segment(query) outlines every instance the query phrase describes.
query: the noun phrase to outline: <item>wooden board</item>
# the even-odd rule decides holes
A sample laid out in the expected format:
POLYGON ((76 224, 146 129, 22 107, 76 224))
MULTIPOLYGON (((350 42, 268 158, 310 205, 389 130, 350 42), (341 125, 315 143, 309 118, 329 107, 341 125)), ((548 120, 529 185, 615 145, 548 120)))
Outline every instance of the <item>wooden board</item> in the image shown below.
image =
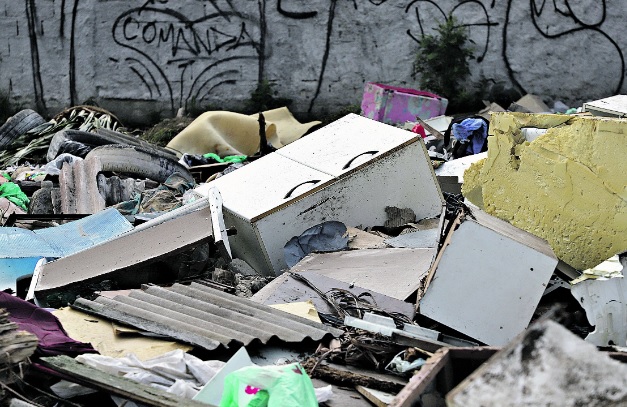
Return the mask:
POLYGON ((41 361, 45 366, 70 377, 72 381, 93 388, 100 389, 125 398, 152 406, 165 407, 211 407, 212 405, 185 399, 158 389, 138 383, 128 379, 112 375, 78 362, 68 356, 42 357, 41 361))

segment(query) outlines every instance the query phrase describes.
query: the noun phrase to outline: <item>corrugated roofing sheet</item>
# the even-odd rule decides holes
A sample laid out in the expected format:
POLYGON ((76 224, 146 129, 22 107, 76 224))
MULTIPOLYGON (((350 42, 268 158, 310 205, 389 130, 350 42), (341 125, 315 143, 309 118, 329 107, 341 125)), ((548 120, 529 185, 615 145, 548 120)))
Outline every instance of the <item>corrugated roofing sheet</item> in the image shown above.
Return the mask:
POLYGON ((169 336, 179 340, 212 350, 222 345, 228 347, 232 341, 247 345, 256 340, 266 343, 275 337, 285 342, 301 342, 305 339, 322 340, 326 335, 338 336, 342 331, 242 298, 219 291, 194 282, 190 286, 177 284, 167 289, 155 286, 146 287, 142 290, 132 290, 129 296, 117 296, 113 299, 99 297, 94 301, 79 299, 75 302, 74 307, 84 311, 131 325, 152 332, 169 336))

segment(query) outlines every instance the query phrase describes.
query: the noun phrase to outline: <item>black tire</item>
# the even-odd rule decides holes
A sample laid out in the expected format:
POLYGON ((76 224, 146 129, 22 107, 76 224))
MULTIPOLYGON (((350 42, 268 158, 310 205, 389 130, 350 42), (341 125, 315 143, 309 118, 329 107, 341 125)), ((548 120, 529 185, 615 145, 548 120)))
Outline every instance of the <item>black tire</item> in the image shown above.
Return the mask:
POLYGON ((34 128, 47 122, 43 117, 36 112, 30 109, 24 109, 8 119, 4 125, 0 129, 0 150, 11 144, 15 139, 34 128))
POLYGON ((63 144, 68 141, 78 142, 93 148, 106 145, 126 145, 140 147, 157 155, 176 160, 176 155, 170 151, 164 149, 153 145, 138 138, 114 131, 103 129, 99 129, 94 132, 89 132, 70 129, 66 129, 58 132, 54 135, 50 143, 47 154, 47 160, 52 162, 60 153, 60 149, 63 144))
POLYGON ((137 175, 151 179, 162 184, 172 173, 177 172, 186 180, 191 183, 195 183, 194 179, 188 169, 181 164, 174 158, 170 156, 164 156, 157 152, 144 149, 140 147, 117 144, 95 147, 85 158, 86 161, 97 159, 101 162, 102 167, 101 171, 117 172, 137 175))

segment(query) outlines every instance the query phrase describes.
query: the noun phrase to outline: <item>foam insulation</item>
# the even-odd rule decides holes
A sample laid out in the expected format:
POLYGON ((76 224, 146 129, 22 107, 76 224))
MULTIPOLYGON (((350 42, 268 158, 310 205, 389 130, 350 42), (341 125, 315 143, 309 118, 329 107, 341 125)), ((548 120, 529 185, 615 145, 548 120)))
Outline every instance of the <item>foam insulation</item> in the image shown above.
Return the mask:
POLYGON ((627 250, 627 153, 627 119, 618 119, 542 114, 504 113, 493 113, 488 140, 488 157, 474 164, 465 172, 462 192, 467 199, 487 212, 548 241, 559 259, 579 270, 587 269, 616 254, 627 250), (531 142, 525 140, 520 129, 525 127, 546 128, 547 132, 531 142))

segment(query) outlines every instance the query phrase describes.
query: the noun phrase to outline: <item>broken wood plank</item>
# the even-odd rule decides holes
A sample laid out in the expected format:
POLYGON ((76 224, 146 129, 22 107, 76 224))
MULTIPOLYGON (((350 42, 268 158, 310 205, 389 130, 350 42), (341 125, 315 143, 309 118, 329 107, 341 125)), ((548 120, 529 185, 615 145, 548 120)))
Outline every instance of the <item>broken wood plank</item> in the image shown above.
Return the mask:
POLYGON ((393 401, 394 395, 389 393, 376 390, 372 389, 362 386, 356 386, 356 390, 365 397, 373 404, 378 407, 388 407, 391 402, 393 401))
POLYGON ((318 359, 314 358, 310 358, 301 364, 306 370, 309 376, 313 378, 317 378, 339 386, 345 386, 349 387, 362 386, 386 392, 396 393, 403 389, 405 384, 395 381, 396 378, 391 376, 389 380, 346 370, 341 370, 326 364, 320 363, 316 365, 318 359))
POLYGON ((45 357, 40 359, 45 366, 70 377, 72 381, 93 388, 100 389, 131 400, 147 404, 152 406, 165 407, 207 407, 212 405, 206 403, 202 403, 182 398, 158 389, 135 382, 129 379, 112 375, 78 362, 70 357, 64 356, 45 357))

